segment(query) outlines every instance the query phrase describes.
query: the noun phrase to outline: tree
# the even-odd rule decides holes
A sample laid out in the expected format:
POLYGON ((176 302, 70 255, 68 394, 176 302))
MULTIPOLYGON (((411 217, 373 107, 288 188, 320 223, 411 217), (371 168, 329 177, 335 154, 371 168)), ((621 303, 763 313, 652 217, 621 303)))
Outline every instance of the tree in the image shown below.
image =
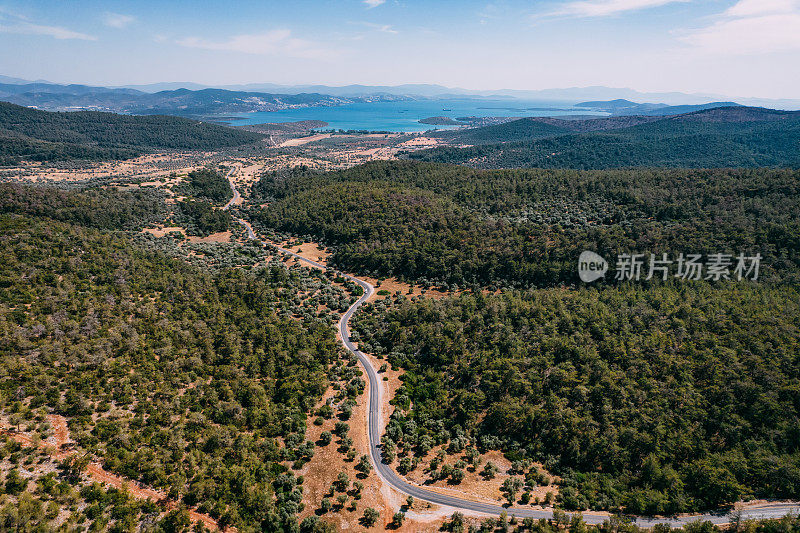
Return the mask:
POLYGON ((501 490, 505 493, 507 499, 510 505, 514 503, 516 495, 523 485, 522 479, 515 477, 510 477, 503 481, 501 490))
POLYGON ((588 529, 586 524, 581 513, 574 513, 571 518, 569 528, 570 533, 586 533, 587 529, 588 529))
POLYGON ((553 520, 557 526, 565 526, 569 523, 570 519, 569 518, 563 509, 559 508, 555 508, 553 511, 553 520))
POLYGON ((167 533, 181 533, 187 530, 191 524, 191 520, 188 511, 184 508, 179 508, 171 511, 159 522, 159 526, 167 533))
POLYGON ((321 500, 320 507, 320 508, 324 514, 325 513, 329 512, 332 508, 332 504, 329 498, 326 497, 321 500))
POLYGON ((334 432, 338 437, 343 437, 347 434, 349 430, 349 426, 346 422, 340 421, 336 421, 334 428, 334 432))
POLYGON ((367 507, 364 511, 361 520, 362 525, 366 527, 370 527, 374 525, 377 521, 380 515, 378 511, 371 507, 367 507))
POLYGON ((413 469, 413 465, 411 457, 403 457, 400 461, 397 467, 398 472, 402 475, 406 475, 413 469))
POLYGON ((481 475, 486 479, 494 479, 499 470, 499 469, 492 461, 488 461, 485 465, 481 475))
POLYGON ((320 435, 319 441, 322 446, 326 446, 329 445, 332 440, 332 434, 328 431, 323 431, 320 435))
POLYGON ((16 495, 24 491, 28 484, 28 479, 20 476, 18 468, 13 468, 7 473, 5 481, 5 494, 16 495))
POLYGON ((710 464, 707 462, 697 462, 693 467, 693 474, 691 478, 694 491, 697 495, 697 497, 702 498, 708 507, 715 507, 738 500, 744 489, 737 481, 735 476, 731 471, 726 468, 710 464))
POLYGON ((405 518, 405 513, 401 511, 397 511, 399 512, 394 513, 392 521, 392 527, 397 528, 401 527, 405 518))
POLYGON ((360 458, 358 463, 355 468, 365 476, 369 474, 372 468, 370 461, 367 455, 362 455, 360 458))
POLYGON ((336 488, 339 492, 344 492, 348 489, 349 483, 349 478, 346 472, 340 472, 337 476, 337 478, 335 482, 336 488))
POLYGON ((314 515, 310 515, 302 520, 300 524, 300 533, 317 533, 317 528, 320 521, 318 517, 314 515))
POLYGON ((465 522, 464 515, 459 512, 454 512, 451 516, 449 521, 444 526, 446 530, 452 533, 464 533, 465 522))

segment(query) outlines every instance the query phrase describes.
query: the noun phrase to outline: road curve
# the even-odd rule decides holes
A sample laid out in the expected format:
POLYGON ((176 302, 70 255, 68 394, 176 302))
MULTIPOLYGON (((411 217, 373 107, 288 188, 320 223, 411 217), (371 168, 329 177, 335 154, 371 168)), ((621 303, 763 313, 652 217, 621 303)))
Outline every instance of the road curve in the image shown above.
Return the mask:
POLYGON ((222 209, 227 211, 233 204, 237 204, 240 200, 241 196, 232 178, 233 173, 236 171, 237 167, 231 167, 226 174, 225 177, 229 182, 232 193, 232 197, 225 205, 222 209))
MULTIPOLYGON (((498 516, 502 513, 520 518, 549 519, 553 517, 553 510, 512 507, 507 507, 454 497, 429 490, 404 480, 382 461, 380 446, 380 418, 382 382, 371 362, 350 339, 349 322, 354 313, 374 293, 374 288, 370 283, 350 275, 336 271, 339 275, 359 285, 365 291, 358 299, 342 316, 338 324, 338 328, 343 344, 347 350, 357 356, 369 379, 369 394, 368 433, 371 459, 376 471, 381 478, 395 489, 417 499, 459 510, 498 516)), ((715 524, 728 524, 737 516, 743 520, 754 519, 781 518, 791 513, 800 514, 800 502, 776 502, 746 508, 739 511, 723 510, 707 514, 660 517, 630 516, 630 520, 640 527, 649 527, 665 523, 673 527, 679 527, 697 520, 709 521, 715 524)), ((325 265, 303 257, 296 253, 276 245, 268 243, 278 250, 312 266, 326 270, 330 268, 325 265)), ((609 519, 608 515, 588 512, 581 514, 587 524, 600 524, 609 519)), ((242 219, 235 219, 247 230, 248 239, 258 239, 250 223, 242 219)), ((235 187, 229 171, 228 176, 234 191, 235 187)))

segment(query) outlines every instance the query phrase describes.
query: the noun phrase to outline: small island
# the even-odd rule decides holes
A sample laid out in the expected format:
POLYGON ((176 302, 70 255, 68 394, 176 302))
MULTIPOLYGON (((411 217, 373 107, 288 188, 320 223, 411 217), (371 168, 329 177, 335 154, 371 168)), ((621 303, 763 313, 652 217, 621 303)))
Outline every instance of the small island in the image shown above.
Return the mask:
POLYGON ((465 123, 447 117, 441 116, 435 117, 430 117, 419 120, 418 122, 423 124, 436 125, 462 125, 465 123))

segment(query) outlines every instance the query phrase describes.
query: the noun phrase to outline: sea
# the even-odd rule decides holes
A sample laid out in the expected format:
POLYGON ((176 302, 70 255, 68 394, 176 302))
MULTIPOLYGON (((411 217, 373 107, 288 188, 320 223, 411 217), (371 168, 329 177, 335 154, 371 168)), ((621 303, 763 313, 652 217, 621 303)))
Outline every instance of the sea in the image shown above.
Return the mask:
POLYGON ((513 99, 472 98, 455 98, 451 99, 429 99, 404 101, 362 102, 332 107, 309 107, 270 112, 254 112, 228 115, 214 119, 232 125, 245 125, 312 120, 326 121, 329 125, 321 130, 357 130, 403 132, 418 132, 436 129, 449 129, 459 126, 450 126, 422 124, 419 120, 432 117, 448 117, 454 119, 461 117, 522 117, 543 116, 552 117, 575 115, 607 116, 607 113, 573 107, 574 103, 546 101, 532 101, 513 99))

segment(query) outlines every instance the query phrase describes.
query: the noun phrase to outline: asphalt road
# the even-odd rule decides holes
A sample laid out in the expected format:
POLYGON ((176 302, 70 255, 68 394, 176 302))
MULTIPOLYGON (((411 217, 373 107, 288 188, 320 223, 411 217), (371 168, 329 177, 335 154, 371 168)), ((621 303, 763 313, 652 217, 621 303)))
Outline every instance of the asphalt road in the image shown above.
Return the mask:
MULTIPOLYGON (((233 195, 223 208, 223 210, 228 210, 232 205, 236 203, 240 200, 241 196, 233 181, 232 176, 237 167, 231 167, 224 178, 228 179, 233 195)), ((253 237, 249 237, 252 239, 253 237)))
MULTIPOLYGON (((371 459, 377 473, 386 482, 399 491, 420 500, 449 507, 455 510, 476 512, 497 516, 504 512, 509 516, 550 519, 554 516, 551 510, 514 507, 506 507, 449 496, 428 490, 421 486, 409 483, 396 474, 390 467, 382 462, 380 447, 381 397, 384 386, 370 360, 350 341, 349 322, 355 311, 374 293, 374 287, 366 281, 338 272, 341 276, 361 286, 365 293, 344 313, 337 325, 345 348, 357 356, 367 374, 369 381, 369 396, 368 431, 371 459)), ((649 527, 661 523, 666 523, 673 527, 679 527, 697 520, 710 521, 716 524, 728 524, 738 515, 742 520, 749 519, 780 518, 790 513, 800 515, 800 502, 781 503, 775 502, 746 508, 736 512, 725 510, 697 515, 686 515, 667 517, 658 517, 630 516, 630 520, 641 527, 649 527)), ((271 244, 283 253, 292 256, 305 263, 318 268, 327 269, 326 265, 303 257, 289 250, 271 244)), ((585 522, 591 524, 600 524, 609 519, 607 515, 585 512, 583 516, 585 522)), ((246 228, 249 239, 257 239, 252 227, 246 220, 236 219, 246 228)), ((232 180, 230 180, 234 195, 238 194, 232 180)), ((232 170, 228 174, 229 180, 232 170)))

